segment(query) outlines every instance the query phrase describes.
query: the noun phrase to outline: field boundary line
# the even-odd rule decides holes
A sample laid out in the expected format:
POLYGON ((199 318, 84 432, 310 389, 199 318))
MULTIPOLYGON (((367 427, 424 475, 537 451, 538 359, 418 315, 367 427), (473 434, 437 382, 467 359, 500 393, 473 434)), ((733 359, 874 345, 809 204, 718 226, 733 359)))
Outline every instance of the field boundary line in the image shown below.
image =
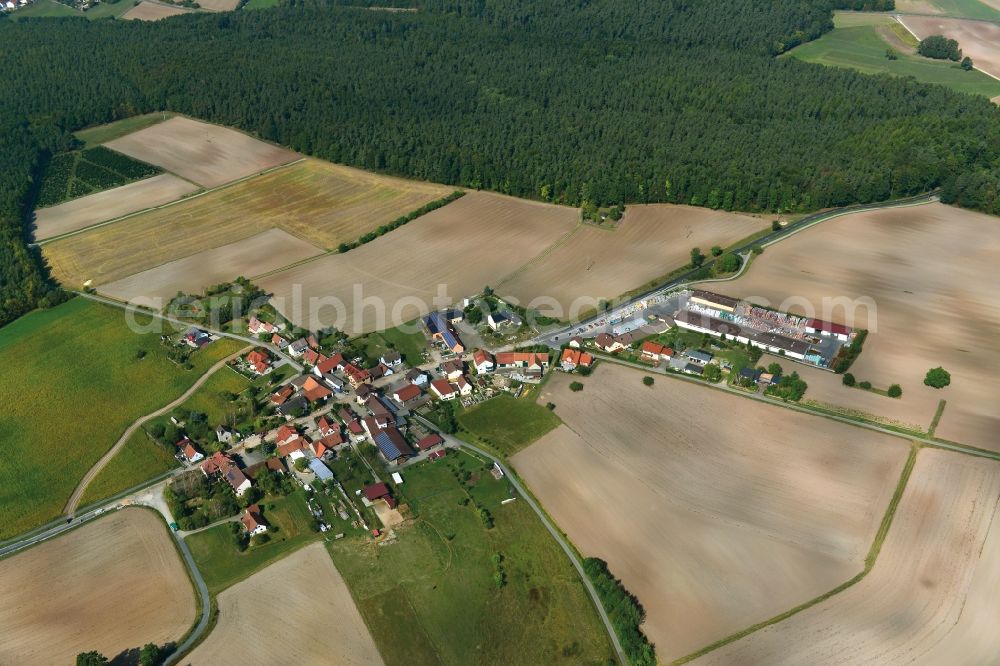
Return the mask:
MULTIPOLYGON (((214 193, 245 182, 298 164, 307 160, 306 156, 296 160, 264 170, 212 188, 203 188, 199 185, 170 171, 164 170, 164 172, 197 186, 202 190, 166 203, 150 207, 88 226, 80 229, 32 243, 33 246, 41 247, 47 244, 62 240, 110 225, 118 223, 136 216, 167 208, 194 200, 203 196, 214 193)), ((164 5, 173 7, 175 5, 164 5)), ((109 190, 101 190, 105 192, 109 190)))
POLYGON ((872 570, 890 529, 898 506, 907 485, 919 451, 921 447, 918 442, 911 442, 910 450, 897 484, 869 550, 862 571, 847 581, 820 595, 771 618, 755 624, 709 645, 693 653, 671 662, 671 666, 677 666, 687 663, 769 626, 775 625, 848 589, 864 579, 872 570))
POLYGON ((64 515, 73 516, 88 486, 128 441, 146 422, 164 415, 187 400, 217 372, 231 361, 248 352, 252 347, 248 346, 216 362, 177 398, 160 408, 137 419, 129 425, 120 437, 112 446, 86 473, 72 493, 64 508, 64 515))
POLYGON ((922 433, 894 429, 884 425, 841 415, 790 402, 783 401, 754 393, 748 393, 723 384, 713 384, 706 381, 674 372, 666 372, 660 369, 640 365, 598 352, 597 357, 601 360, 645 372, 651 372, 655 374, 743 397, 765 404, 831 420, 929 446, 939 448, 966 455, 1000 461, 1000 452, 993 451, 934 437, 929 437, 922 433))
POLYGON ((934 438, 935 436, 936 430, 943 415, 947 402, 945 399, 940 399, 935 414, 932 419, 932 421, 928 428, 928 436, 934 438))

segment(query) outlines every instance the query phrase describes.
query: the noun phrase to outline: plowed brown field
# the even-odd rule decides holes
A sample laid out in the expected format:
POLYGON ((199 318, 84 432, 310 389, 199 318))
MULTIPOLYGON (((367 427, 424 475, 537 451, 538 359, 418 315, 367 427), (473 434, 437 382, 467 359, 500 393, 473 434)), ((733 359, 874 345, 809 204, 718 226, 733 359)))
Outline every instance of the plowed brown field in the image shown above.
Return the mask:
POLYGON ((576 209, 528 201, 485 192, 472 192, 452 203, 344 255, 329 255, 259 280, 259 285, 276 296, 273 302, 284 315, 298 325, 314 329, 332 325, 350 334, 386 328, 411 320, 435 301, 442 307, 495 283, 540 253, 574 228, 580 216, 576 209))
POLYGON ((322 544, 316 543, 299 550, 219 594, 218 599, 219 621, 206 640, 183 663, 195 666, 215 666, 221 664, 325 664, 335 666, 366 666, 384 663, 345 583, 322 544))
POLYGON ((539 301, 541 312, 563 318, 572 317, 575 302, 577 312, 596 306, 601 299, 611 299, 689 263, 691 248, 698 247, 707 254, 713 245, 724 247, 767 227, 763 220, 747 216, 695 207, 659 204, 628 206, 618 229, 613 231, 582 224, 572 236, 552 250, 537 258, 496 289, 500 295, 516 297, 520 303, 527 304, 539 297, 546 297, 547 304, 539 301))
POLYGON ((539 402, 553 402, 564 424, 512 458, 513 465, 584 556, 600 556, 647 609, 644 631, 656 645, 659 659, 668 662, 828 591, 860 572, 909 452, 906 442, 824 419, 758 403, 706 387, 661 377, 652 388, 641 384, 642 372, 604 363, 576 394, 567 387, 573 377, 558 373, 549 380, 539 402))
POLYGON ((697 664, 875 664, 994 664, 1000 651, 1000 634, 995 630, 1000 607, 996 592, 1000 576, 1000 525, 996 520, 1000 495, 1000 463, 939 450, 921 450, 886 540, 871 572, 856 585, 783 621, 770 626, 696 660, 697 664))
POLYGON ((0 562, 0 588, 3 592, 3 602, 0 606, 0 663, 26 665, 72 664, 78 653, 97 649, 110 658, 150 642, 161 644, 179 640, 195 620, 195 598, 189 579, 167 529, 159 515, 148 509, 127 508, 0 562))
POLYGON ((940 399, 948 400, 936 436, 983 448, 1000 451, 1000 416, 996 399, 1000 391, 1000 273, 996 269, 996 257, 1000 255, 1000 218, 934 203, 914 207, 858 213, 827 221, 767 249, 737 281, 707 285, 711 290, 803 314, 810 309, 827 319, 872 330, 862 353, 851 369, 858 381, 868 380, 881 389, 898 382, 904 391, 898 401, 838 385, 839 377, 828 374, 816 381, 826 386, 806 392, 806 398, 853 408, 928 428, 940 399), (951 385, 941 391, 922 385, 927 370, 940 365, 951 373, 951 385), (836 308, 824 315, 823 299, 840 299, 846 303, 874 303, 875 307, 836 308), (849 322, 848 310, 857 315, 849 322))
MULTIPOLYGON (((158 166, 207 188, 215 187, 297 159, 298 155, 291 151, 259 140, 232 129, 179 116, 106 143, 107 147, 139 160, 158 166)), ((168 16, 177 8, 143 2, 124 16, 126 18, 145 7, 147 12, 166 10, 168 16)))

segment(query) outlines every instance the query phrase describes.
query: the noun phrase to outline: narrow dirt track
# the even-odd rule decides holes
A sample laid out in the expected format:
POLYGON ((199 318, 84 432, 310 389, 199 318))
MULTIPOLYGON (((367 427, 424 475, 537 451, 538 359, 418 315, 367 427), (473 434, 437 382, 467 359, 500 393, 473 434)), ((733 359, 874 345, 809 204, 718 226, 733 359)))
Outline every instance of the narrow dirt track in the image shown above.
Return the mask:
POLYGON ((197 390, 216 372, 231 360, 249 351, 253 347, 247 347, 219 361, 206 371, 194 384, 175 400, 159 409, 138 419, 130 425, 116 442, 83 477, 66 504, 64 514, 69 517, 73 516, 86 489, 92 481, 139 428, 149 420, 160 417, 184 402, 197 390))

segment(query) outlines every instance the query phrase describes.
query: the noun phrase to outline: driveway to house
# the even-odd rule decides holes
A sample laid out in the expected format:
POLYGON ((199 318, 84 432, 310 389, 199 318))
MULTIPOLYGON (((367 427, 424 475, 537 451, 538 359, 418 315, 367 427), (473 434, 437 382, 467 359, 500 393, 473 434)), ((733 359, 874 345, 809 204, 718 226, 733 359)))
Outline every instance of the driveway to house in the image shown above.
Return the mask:
POLYGON ((142 417, 129 426, 117 441, 97 462, 83 477, 69 499, 64 509, 64 514, 72 518, 87 487, 121 448, 144 423, 164 415, 183 403, 209 379, 214 373, 223 368, 230 361, 247 352, 248 347, 217 362, 187 390, 175 400, 156 411, 142 417))

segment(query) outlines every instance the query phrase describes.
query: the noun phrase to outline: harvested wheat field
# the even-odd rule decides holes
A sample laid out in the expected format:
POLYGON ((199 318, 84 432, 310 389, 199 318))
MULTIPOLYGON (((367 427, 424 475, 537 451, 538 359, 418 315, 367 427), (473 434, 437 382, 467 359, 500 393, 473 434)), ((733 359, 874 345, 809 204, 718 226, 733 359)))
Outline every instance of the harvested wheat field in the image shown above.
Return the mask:
POLYGON ((210 11, 231 11, 236 9, 239 5, 239 0, 198 0, 199 6, 203 9, 210 11))
POLYGON ((995 521, 1000 493, 1000 463, 940 450, 926 449, 921 451, 885 542, 872 571, 856 585, 781 622, 751 634, 694 662, 700 664, 928 664, 994 664, 1000 647, 996 624, 1000 609, 994 586, 1000 581, 1000 525, 995 521))
POLYGON ((984 21, 925 16, 903 16, 898 19, 902 24, 921 39, 934 35, 942 35, 957 41, 965 56, 971 57, 976 68, 1000 79, 1000 25, 984 21))
POLYGON ((177 550, 160 516, 149 509, 130 508, 121 510, 0 562, 0 588, 4 594, 0 610, 0 664, 71 664, 79 652, 98 650, 110 658, 150 642, 161 644, 178 640, 192 627, 196 612, 194 593, 177 550))
POLYGON ((170 6, 163 4, 143 1, 123 14, 121 18, 127 20, 132 20, 155 21, 174 16, 193 12, 195 10, 179 6, 170 6))
MULTIPOLYGON (((139 160, 155 165, 207 188, 215 187, 296 160, 299 156, 290 150, 261 141, 233 129, 178 116, 106 143, 107 147, 139 160)), ((142 3, 135 9, 139 9, 149 3, 142 3)), ((126 18, 135 10, 130 10, 126 18)))
POLYGON ((218 623, 203 643, 182 662, 194 666, 224 664, 320 664, 364 666, 383 663, 372 638, 357 609, 345 583, 322 544, 314 543, 290 555, 219 594, 218 599, 218 623))
POLYGON ((512 464, 583 555, 601 557, 639 599, 648 614, 642 629, 657 646, 658 657, 666 663, 832 589, 860 572, 907 458, 908 446, 901 440, 677 380, 660 378, 652 388, 641 384, 642 372, 604 363, 576 394, 568 389, 572 376, 555 373, 538 401, 553 403, 564 424, 512 458, 512 464))
MULTIPOLYGON (((994 265, 1000 250, 1000 219, 936 203, 912 207, 858 213, 826 221, 767 249, 737 281, 707 285, 710 290, 805 314, 808 306, 821 317, 852 326, 845 307, 824 314, 823 299, 869 299, 876 308, 858 307, 853 325, 872 330, 859 358, 850 370, 859 381, 868 380, 881 389, 898 382, 904 391, 891 416, 901 421, 929 426, 940 398, 948 401, 936 433, 938 437, 1000 451, 1000 417, 995 398, 1000 389, 1000 275, 994 265), (951 373, 951 386, 938 390, 922 385, 927 370, 940 365, 951 373)), ((835 385, 838 378, 828 379, 835 383, 824 392, 824 402, 840 404, 837 391, 853 404, 869 397, 867 413, 882 414, 888 404, 882 397, 835 385)), ((810 388, 805 399, 816 398, 810 388)))
POLYGON ((564 242, 523 268, 496 289, 501 295, 514 297, 523 305, 537 298, 541 313, 566 318, 595 305, 602 299, 614 298, 689 263, 691 248, 700 247, 706 254, 713 245, 725 247, 766 228, 762 220, 748 216, 688 206, 657 204, 628 206, 617 230, 611 231, 583 224, 564 242))
POLYGON ((274 294, 273 304, 295 324, 315 329, 331 325, 352 334, 387 328, 410 320, 427 309, 441 291, 446 295, 435 307, 444 306, 496 283, 575 228, 580 215, 576 209, 535 202, 484 192, 473 192, 347 254, 324 257, 258 280, 259 286, 274 294))
POLYGON ((202 294, 205 287, 229 281, 239 277, 277 269, 322 253, 320 249, 279 229, 272 229, 249 238, 192 255, 102 286, 100 292, 110 297, 160 309, 179 291, 191 294, 202 294))
POLYGON ((44 252, 56 278, 65 285, 79 285, 88 279, 103 285, 205 250, 223 246, 277 227, 321 248, 334 250, 340 242, 353 241, 372 230, 449 193, 452 189, 434 184, 387 177, 311 159, 307 159, 274 171, 173 205, 44 246, 44 252))
POLYGON ((147 179, 79 198, 54 206, 35 210, 35 239, 40 241, 83 229, 92 225, 174 201, 199 189, 197 185, 170 174, 161 174, 147 179))

